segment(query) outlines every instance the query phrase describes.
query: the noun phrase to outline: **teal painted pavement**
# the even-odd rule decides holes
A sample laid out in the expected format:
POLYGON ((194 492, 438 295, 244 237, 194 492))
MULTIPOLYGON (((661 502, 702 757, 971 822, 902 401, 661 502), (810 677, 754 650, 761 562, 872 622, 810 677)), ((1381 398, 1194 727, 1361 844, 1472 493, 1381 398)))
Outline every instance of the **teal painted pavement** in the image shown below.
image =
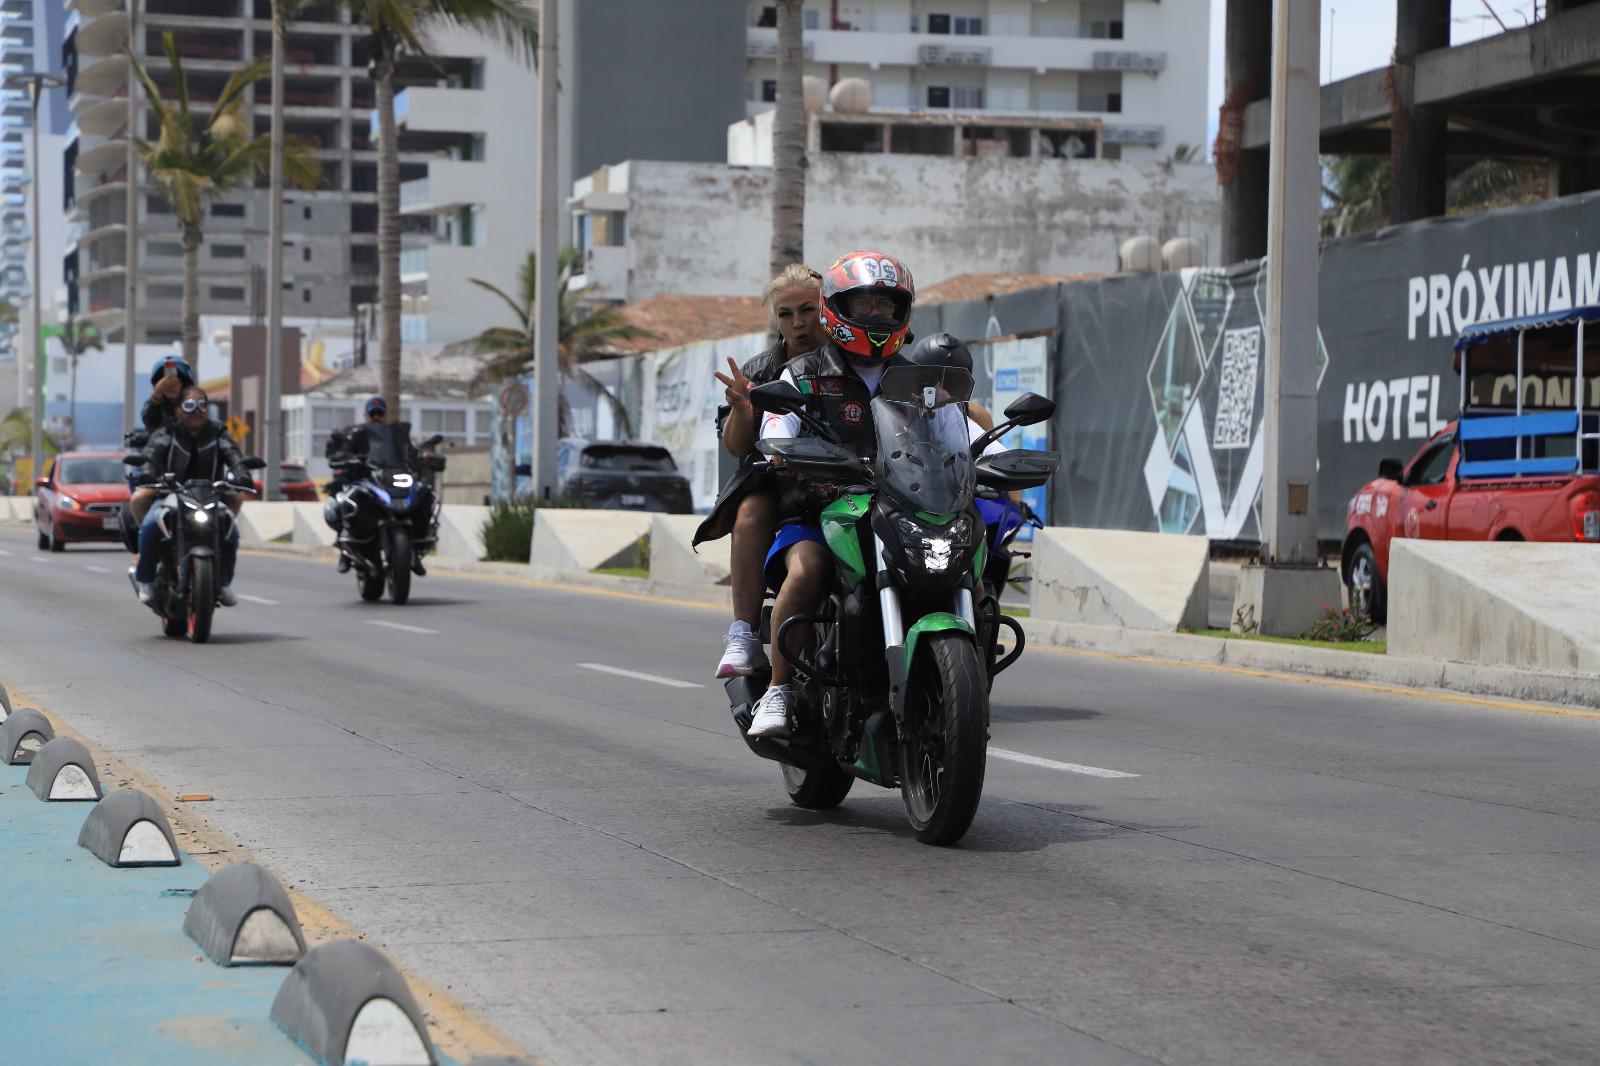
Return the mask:
POLYGON ((0 938, 6 955, 0 965, 0 1062, 20 1064, 159 1064, 163 1066, 312 1062, 269 1018, 270 1007, 288 967, 216 967, 181 930, 192 895, 207 880, 208 872, 188 858, 179 866, 114 870, 77 845, 78 832, 93 804, 40 802, 24 784, 27 766, 0 766, 0 938))

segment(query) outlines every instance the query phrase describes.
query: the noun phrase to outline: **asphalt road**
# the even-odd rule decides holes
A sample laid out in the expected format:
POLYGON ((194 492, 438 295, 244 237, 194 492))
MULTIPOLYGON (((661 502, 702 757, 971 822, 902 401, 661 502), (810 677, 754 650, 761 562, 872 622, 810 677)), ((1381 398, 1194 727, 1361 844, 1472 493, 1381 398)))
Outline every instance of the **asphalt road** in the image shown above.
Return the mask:
POLYGON ((717 611, 498 580, 434 575, 418 582, 411 606, 365 605, 329 564, 249 555, 240 564, 241 607, 220 613, 212 646, 168 640, 128 590, 121 553, 77 550, 45 557, 19 532, 0 533, 0 670, 76 727, 178 791, 213 793, 207 819, 550 1063, 662 1063, 1593 1063, 1600 1052, 1600 719, 1038 649, 997 684, 986 800, 960 848, 919 846, 904 826, 898 794, 861 785, 838 812, 817 815, 788 806, 775 768, 745 751, 710 675, 723 623, 717 611))

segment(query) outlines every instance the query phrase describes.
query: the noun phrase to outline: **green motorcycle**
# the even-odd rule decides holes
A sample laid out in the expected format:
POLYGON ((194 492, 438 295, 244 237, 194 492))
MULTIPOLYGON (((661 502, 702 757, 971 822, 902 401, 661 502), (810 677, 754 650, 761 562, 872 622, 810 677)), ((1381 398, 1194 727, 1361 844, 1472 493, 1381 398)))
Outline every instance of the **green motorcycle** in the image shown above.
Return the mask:
POLYGON ((788 795, 800 807, 823 810, 842 803, 856 779, 901 790, 908 818, 920 841, 940 845, 954 843, 969 829, 981 798, 989 727, 988 690, 992 676, 1015 662, 1023 647, 1022 629, 981 590, 987 550, 984 525, 973 503, 979 491, 996 494, 1043 485, 1060 465, 1057 453, 1017 449, 984 456, 985 449, 1011 429, 1044 421, 1054 413, 1054 402, 1032 393, 1020 398, 1005 411, 1007 420, 973 442, 963 405, 972 393, 972 376, 964 370, 907 366, 886 370, 873 406, 877 456, 869 463, 841 445, 830 427, 807 413, 805 397, 791 383, 775 382, 751 390, 751 401, 757 410, 798 415, 809 436, 761 441, 758 448, 788 471, 841 489, 821 513, 820 525, 835 565, 834 587, 819 611, 785 620, 775 645, 795 670, 796 708, 789 738, 749 738, 752 711, 771 675, 734 678, 725 686, 739 731, 755 754, 780 762, 788 795), (808 647, 790 648, 791 630, 806 623, 812 627, 808 647), (997 641, 1002 628, 1012 631, 1015 646, 1003 655, 997 641))

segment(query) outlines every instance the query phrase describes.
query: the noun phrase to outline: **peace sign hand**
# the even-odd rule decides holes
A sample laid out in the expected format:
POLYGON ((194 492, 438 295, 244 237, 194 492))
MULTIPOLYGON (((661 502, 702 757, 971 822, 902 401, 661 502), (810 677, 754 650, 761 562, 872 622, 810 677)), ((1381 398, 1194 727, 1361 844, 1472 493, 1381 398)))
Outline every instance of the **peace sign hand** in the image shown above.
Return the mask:
POLYGON ((727 359, 729 373, 714 372, 714 376, 725 385, 725 397, 730 407, 746 412, 750 410, 749 392, 754 384, 742 371, 731 357, 727 359))

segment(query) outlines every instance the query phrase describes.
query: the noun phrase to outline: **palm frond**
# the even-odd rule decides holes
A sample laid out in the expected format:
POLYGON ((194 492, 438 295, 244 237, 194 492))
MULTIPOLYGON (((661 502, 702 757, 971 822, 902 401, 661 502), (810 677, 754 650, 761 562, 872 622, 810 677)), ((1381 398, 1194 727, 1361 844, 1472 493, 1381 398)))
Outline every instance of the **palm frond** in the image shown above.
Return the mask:
POLYGON ((531 64, 536 55, 539 41, 538 17, 536 12, 521 0, 422 0, 419 7, 424 20, 444 22, 458 28, 474 31, 501 44, 517 59, 531 64))
MULTIPOLYGON (((521 325, 524 332, 532 330, 532 314, 535 304, 534 300, 526 298, 520 306, 512 297, 497 286, 483 279, 469 278, 471 283, 497 296, 507 304, 521 325)), ((523 271, 531 270, 532 256, 523 271)))

